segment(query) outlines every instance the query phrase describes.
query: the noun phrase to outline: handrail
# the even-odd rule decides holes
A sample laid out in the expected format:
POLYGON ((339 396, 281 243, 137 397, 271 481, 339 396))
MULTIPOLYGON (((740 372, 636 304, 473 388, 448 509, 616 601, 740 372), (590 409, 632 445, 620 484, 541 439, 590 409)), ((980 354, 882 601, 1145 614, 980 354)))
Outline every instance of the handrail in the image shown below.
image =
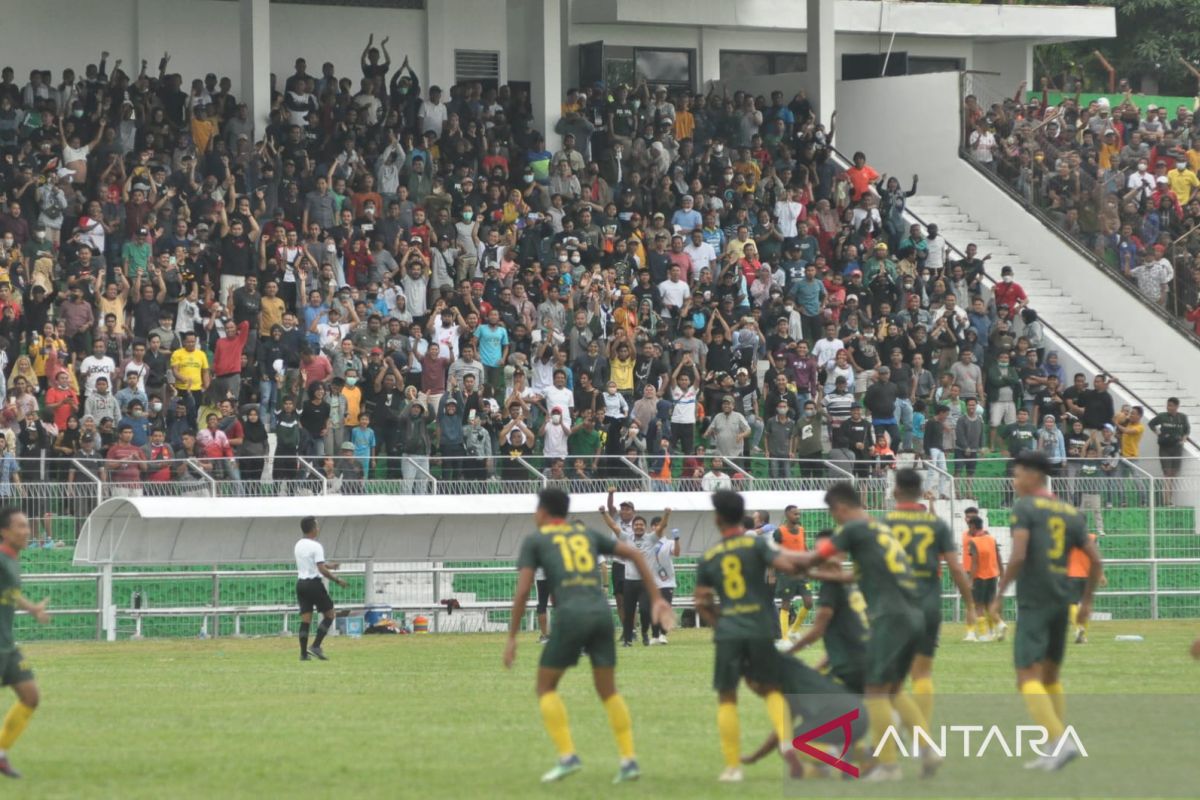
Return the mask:
POLYGON ((76 459, 72 459, 71 462, 74 468, 95 482, 97 504, 103 503, 103 483, 99 476, 94 474, 76 459))
POLYGON ((413 457, 407 456, 402 456, 400 460, 402 464, 406 462, 412 464, 419 472, 423 473, 430 482, 430 490, 429 494, 436 495, 437 491, 438 480, 428 469, 421 466, 413 457))
POLYGON ((185 461, 191 468, 209 484, 210 496, 215 497, 218 495, 216 481, 203 467, 195 458, 190 458, 185 461))
POLYGON ((529 471, 536 479, 540 481, 543 487, 548 486, 549 479, 547 475, 540 471, 531 464, 523 457, 517 456, 515 460, 529 471))
POLYGON ((298 457, 297 460, 304 468, 308 472, 321 482, 323 496, 329 494, 329 483, 328 478, 311 464, 306 457, 298 457))
POLYGON ((620 461, 632 470, 644 480, 647 491, 651 489, 653 480, 652 476, 641 468, 631 460, 625 456, 620 456, 620 461))

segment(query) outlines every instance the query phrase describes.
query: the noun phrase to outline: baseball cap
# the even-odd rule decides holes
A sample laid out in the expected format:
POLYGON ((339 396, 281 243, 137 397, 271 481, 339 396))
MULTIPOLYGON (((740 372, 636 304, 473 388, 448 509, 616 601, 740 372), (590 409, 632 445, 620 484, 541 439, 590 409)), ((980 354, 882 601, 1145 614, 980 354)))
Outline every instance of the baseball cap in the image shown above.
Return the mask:
POLYGON ((1106 423, 1103 427, 1103 429, 1111 432, 1115 432, 1115 428, 1113 424, 1109 423, 1106 423))
POLYGON ((383 349, 378 347, 370 349, 370 355, 383 355, 384 353, 383 349))
POLYGON ((354 443, 349 441, 344 441, 340 447, 341 451, 354 451, 355 447, 354 443))

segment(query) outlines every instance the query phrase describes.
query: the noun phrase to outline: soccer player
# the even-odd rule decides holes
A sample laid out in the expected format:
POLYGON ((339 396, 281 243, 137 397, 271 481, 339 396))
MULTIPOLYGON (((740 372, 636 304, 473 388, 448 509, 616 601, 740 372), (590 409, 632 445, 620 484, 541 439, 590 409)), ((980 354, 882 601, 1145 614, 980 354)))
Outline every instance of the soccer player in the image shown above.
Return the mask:
MULTIPOLYGON (((781 602, 779 621, 781 631, 786 631, 784 639, 798 635, 799 630, 813 607, 813 598, 806 579, 800 576, 778 575, 776 579, 776 596, 781 602), (802 601, 802 606, 797 610, 793 604, 797 595, 802 601)), ((774 533, 774 540, 784 550, 790 552, 802 552, 807 549, 805 531, 801 521, 801 510, 793 504, 785 508, 785 521, 774 533)))
POLYGON ((940 561, 945 561, 954 584, 962 595, 969 629, 975 622, 970 583, 959 562, 952 533, 948 525, 918 501, 922 496, 922 478, 914 469, 907 468, 896 471, 894 491, 895 505, 882 519, 906 551, 917 585, 918 602, 924 618, 924 627, 910 671, 912 694, 927 723, 932 721, 933 699, 932 667, 942 621, 941 600, 940 561))
MULTIPOLYGON (((820 578, 821 583, 816 602, 817 610, 809 631, 791 646, 790 652, 796 653, 819 641, 823 641, 826 655, 823 663, 816 667, 857 695, 863 694, 869 624, 865 599, 853 581, 853 573, 844 573, 838 566, 824 565, 821 573, 810 569, 809 576, 820 578)), ((823 529, 817 533, 817 543, 833 536, 833 529, 823 529)))
POLYGON ((969 520, 969 538, 966 545, 970 567, 969 574, 972 590, 972 598, 976 613, 975 628, 969 630, 965 641, 989 642, 994 640, 1003 641, 1007 632, 1007 626, 998 612, 993 612, 991 606, 996 594, 999 578, 1005 566, 996 541, 985 528, 982 517, 976 516, 969 520))
MULTIPOLYGON (((1073 548, 1070 552, 1068 559, 1067 573, 1070 589, 1069 624, 1074 628, 1074 643, 1083 644, 1087 642, 1087 619, 1080 623, 1078 619, 1078 610, 1090 569, 1090 562, 1085 552, 1078 548, 1073 548)), ((1099 579, 1098 586, 1102 588, 1107 584, 1106 578, 1102 573, 1099 579)), ((1094 545, 1097 541, 1097 534, 1088 532, 1088 538, 1094 545)))
POLYGON ((795 573, 800 553, 781 553, 769 539, 748 534, 745 524, 745 507, 742 495, 723 489, 712 494, 716 523, 723 541, 705 552, 697 570, 694 604, 704 620, 714 629, 715 655, 714 686, 718 694, 718 728, 724 765, 719 782, 740 782, 743 778, 740 755, 740 730, 737 709, 737 687, 744 676, 752 690, 764 698, 771 725, 795 776, 800 770, 800 763, 791 745, 791 721, 787 703, 781 692, 780 657, 775 648, 774 601, 765 581, 766 569, 795 573))
MULTIPOLYGON (((831 538, 822 540, 816 550, 798 554, 801 566, 806 568, 826 562, 841 563, 843 552, 853 559, 867 607, 870 624, 864 685, 864 702, 869 713, 872 737, 877 746, 883 742, 877 765, 862 778, 868 781, 889 781, 902 779, 894 737, 885 737, 895 711, 907 727, 928 729, 920 709, 912 699, 901 691, 924 631, 924 619, 918 604, 916 579, 905 550, 885 525, 869 518, 856 487, 848 483, 837 483, 826 492, 825 501, 833 518, 840 525, 831 538)), ((930 776, 937 768, 941 761, 929 747, 923 754, 923 776, 930 776)))
MULTIPOLYGON (((850 731, 848 737, 840 726, 813 740, 815 745, 825 745, 839 754, 861 739, 866 729, 866 715, 861 705, 860 697, 838 683, 791 656, 782 656, 779 671, 782 691, 786 697, 793 719, 795 736, 799 736, 809 729, 858 710, 857 718, 850 722, 850 731)), ((761 746, 753 753, 742 758, 744 764, 756 763, 778 746, 779 739, 772 731, 761 746)))
MULTIPOLYGON (((649 574, 643 554, 630 544, 593 531, 578 522, 566 522, 570 499, 564 491, 550 487, 540 492, 535 517, 539 530, 523 539, 518 559, 518 580, 512 608, 510 629, 503 656, 504 666, 510 669, 515 660, 518 634, 535 572, 540 567, 545 571, 555 602, 549 640, 542 651, 535 683, 543 722, 560 756, 556 766, 541 777, 543 782, 556 782, 582 769, 582 763, 575 751, 565 705, 556 689, 566 670, 577 663, 581 653, 587 653, 592 663, 594 684, 607 713, 622 761, 614 783, 635 780, 641 775, 635 758, 631 718, 623 697, 617 693, 614 676, 616 657, 613 622, 605 594, 599 560, 601 554, 616 555, 636 566, 640 574, 649 574)), ((671 607, 661 598, 653 581, 647 583, 654 622, 669 630, 672 619, 671 607)))
POLYGON ((1102 558, 1094 542, 1087 538, 1084 518, 1073 506, 1056 498, 1046 487, 1052 467, 1041 451, 1023 451, 1013 461, 1013 488, 1017 498, 1011 516, 1012 552, 991 607, 998 612, 1005 588, 1015 581, 1019 622, 1014 640, 1014 655, 1017 683, 1031 717, 1046 730, 1058 753, 1044 756, 1026 764, 1027 769, 1059 770, 1079 754, 1073 742, 1060 740, 1064 732, 1065 698, 1060 680, 1060 670, 1064 658, 1069 612, 1068 560, 1071 547, 1081 548, 1090 560, 1090 567, 1076 617, 1085 624, 1091 611, 1093 593, 1102 571, 1102 558))
POLYGON ((298 576, 296 593, 300 609, 301 624, 299 629, 300 661, 309 661, 311 656, 323 661, 328 660, 321 646, 335 618, 334 605, 321 578, 326 578, 344 588, 347 584, 333 572, 340 566, 335 562, 326 562, 322 545, 317 540, 320 528, 315 518, 310 516, 301 520, 302 537, 295 545, 294 552, 298 576), (308 644, 312 614, 314 607, 323 616, 311 649, 308 644))
POLYGON ((19 553, 29 544, 30 526, 26 515, 12 506, 0 509, 0 685, 11 686, 17 699, 4 718, 0 730, 0 773, 10 778, 19 778, 20 774, 10 764, 7 753, 24 731, 39 703, 39 690, 32 671, 14 642, 13 621, 17 609, 29 611, 39 623, 49 623, 50 616, 46 609, 49 598, 34 603, 25 598, 20 589, 19 553))

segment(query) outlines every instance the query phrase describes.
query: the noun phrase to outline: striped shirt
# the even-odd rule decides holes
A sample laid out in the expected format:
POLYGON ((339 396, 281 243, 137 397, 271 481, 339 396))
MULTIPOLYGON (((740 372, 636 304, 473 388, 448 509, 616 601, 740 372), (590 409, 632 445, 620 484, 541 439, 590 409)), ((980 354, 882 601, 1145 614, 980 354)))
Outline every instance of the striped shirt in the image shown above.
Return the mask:
POLYGON ((855 403, 854 395, 849 392, 842 393, 832 392, 825 395, 825 408, 830 420, 831 426, 837 428, 850 417, 851 410, 855 403))

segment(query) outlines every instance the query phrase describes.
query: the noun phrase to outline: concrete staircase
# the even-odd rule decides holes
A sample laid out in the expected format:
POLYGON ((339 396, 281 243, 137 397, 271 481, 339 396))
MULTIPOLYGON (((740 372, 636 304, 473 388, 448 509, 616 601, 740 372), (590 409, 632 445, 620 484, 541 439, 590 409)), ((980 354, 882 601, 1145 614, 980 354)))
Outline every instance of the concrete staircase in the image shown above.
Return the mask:
MULTIPOLYGON (((988 273, 997 277, 1002 266, 1012 266, 1015 279, 1029 295, 1031 308, 1060 334, 1064 344, 1074 349, 1096 366, 1115 376, 1119 383, 1148 407, 1148 415, 1165 410, 1167 397, 1180 397, 1182 409, 1192 420, 1200 410, 1200 399, 1188 395, 1171 377, 1170 354, 1152 354, 1140 349, 1137 342, 1131 343, 1117 337, 1077 299, 1078 286, 1063 287, 1046 278, 1035 264, 1029 263, 954 205, 951 199, 939 196, 913 196, 907 203, 909 210, 925 224, 936 224, 949 244, 963 252, 969 242, 977 245, 979 257, 993 256, 987 264, 988 273)), ((1081 286, 1089 280, 1105 281, 1112 279, 1098 272, 1091 276, 1080 276, 1081 286)), ((1048 340, 1053 338, 1052 332, 1047 331, 1048 340)))

